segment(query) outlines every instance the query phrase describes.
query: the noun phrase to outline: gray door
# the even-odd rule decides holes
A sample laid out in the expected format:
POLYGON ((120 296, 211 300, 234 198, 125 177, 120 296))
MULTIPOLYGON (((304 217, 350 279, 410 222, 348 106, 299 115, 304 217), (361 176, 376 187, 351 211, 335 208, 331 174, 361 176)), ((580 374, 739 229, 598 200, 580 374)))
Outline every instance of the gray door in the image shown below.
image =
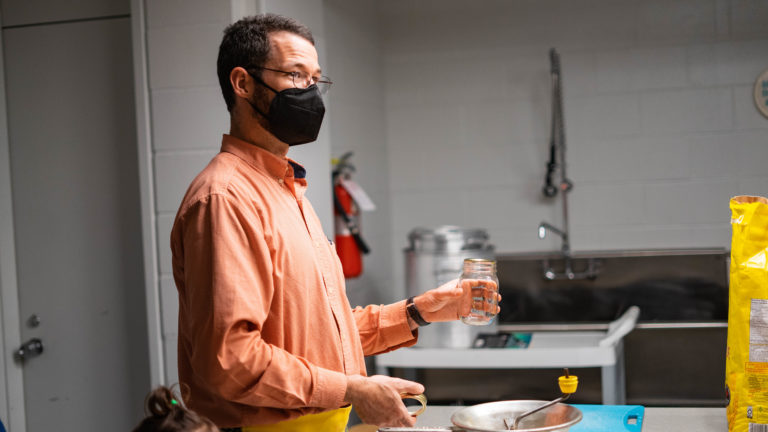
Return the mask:
POLYGON ((22 341, 39 338, 45 347, 41 355, 26 358, 23 369, 27 426, 28 432, 63 431, 130 430, 141 418, 143 398, 149 388, 149 380, 141 248, 138 165, 136 150, 130 21, 129 17, 3 28, 15 239, 22 341), (39 326, 28 319, 34 315, 39 317, 39 326))

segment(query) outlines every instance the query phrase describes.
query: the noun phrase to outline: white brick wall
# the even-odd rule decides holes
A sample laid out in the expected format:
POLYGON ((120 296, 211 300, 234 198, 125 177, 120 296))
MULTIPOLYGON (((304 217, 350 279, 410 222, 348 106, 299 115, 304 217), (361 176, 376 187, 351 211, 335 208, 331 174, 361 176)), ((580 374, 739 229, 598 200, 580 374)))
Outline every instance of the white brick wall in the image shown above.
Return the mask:
POLYGON ((155 233, 157 241, 158 273, 156 279, 159 288, 165 379, 167 383, 177 383, 176 349, 178 304, 172 274, 169 241, 172 222, 181 199, 189 183, 218 150, 222 133, 229 130, 229 119, 218 86, 215 62, 222 31, 231 19, 230 1, 144 0, 146 27, 147 70, 149 85, 152 168, 155 202, 155 233))
POLYGON ((730 246, 728 198, 743 193, 768 195, 768 120, 757 113, 750 95, 755 77, 768 66, 768 5, 750 0, 658 0, 509 2, 500 0, 420 2, 397 0, 380 4, 387 103, 386 120, 391 192, 393 275, 397 285, 403 285, 402 252, 408 231, 416 226, 449 223, 488 228, 499 252, 518 252, 558 249, 557 239, 538 241, 535 228, 540 220, 561 223, 560 201, 548 202, 540 198, 549 138, 550 96, 548 48, 555 46, 562 55, 569 175, 576 185, 570 198, 572 246, 575 250, 730 246))

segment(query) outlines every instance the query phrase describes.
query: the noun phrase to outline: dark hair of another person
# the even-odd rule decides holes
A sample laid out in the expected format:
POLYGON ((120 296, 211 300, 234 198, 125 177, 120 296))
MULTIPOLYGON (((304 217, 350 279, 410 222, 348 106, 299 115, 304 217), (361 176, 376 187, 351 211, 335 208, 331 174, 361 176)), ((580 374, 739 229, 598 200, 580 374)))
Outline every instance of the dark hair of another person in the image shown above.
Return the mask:
POLYGON ((314 41, 311 32, 308 28, 292 18, 268 13, 244 18, 227 27, 220 45, 217 62, 217 73, 222 92, 229 112, 233 109, 235 99, 234 92, 230 80, 230 72, 236 67, 255 69, 262 68, 270 55, 270 44, 269 35, 274 32, 285 31, 298 35, 306 39, 314 45, 314 41))
POLYGON ((161 386, 152 391, 147 397, 145 403, 145 410, 147 415, 132 432, 218 432, 219 430, 212 421, 185 407, 171 389, 161 386))

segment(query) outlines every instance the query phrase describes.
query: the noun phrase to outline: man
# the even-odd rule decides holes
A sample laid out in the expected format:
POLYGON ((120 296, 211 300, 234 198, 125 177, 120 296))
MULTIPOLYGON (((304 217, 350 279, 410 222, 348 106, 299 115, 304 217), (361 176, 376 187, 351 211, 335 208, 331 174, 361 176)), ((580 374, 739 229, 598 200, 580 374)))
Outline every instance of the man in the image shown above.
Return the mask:
POLYGON ((469 292, 456 287, 455 281, 416 297, 390 305, 351 308, 346 297, 340 263, 309 201, 303 196, 307 186, 305 168, 286 157, 290 146, 315 141, 324 113, 320 87, 329 87, 330 81, 322 76, 311 32, 293 19, 269 14, 242 19, 225 30, 217 62, 220 84, 231 118, 230 134, 224 135, 221 151, 192 182, 178 210, 171 236, 174 275, 179 295, 179 376, 188 406, 216 423, 218 427, 252 432, 264 430, 305 430, 344 431, 352 404, 363 421, 377 425, 410 426, 415 422, 402 404, 400 393, 423 393, 421 384, 384 376, 366 377, 364 357, 415 343, 419 323, 456 320, 461 309, 468 309, 469 292))

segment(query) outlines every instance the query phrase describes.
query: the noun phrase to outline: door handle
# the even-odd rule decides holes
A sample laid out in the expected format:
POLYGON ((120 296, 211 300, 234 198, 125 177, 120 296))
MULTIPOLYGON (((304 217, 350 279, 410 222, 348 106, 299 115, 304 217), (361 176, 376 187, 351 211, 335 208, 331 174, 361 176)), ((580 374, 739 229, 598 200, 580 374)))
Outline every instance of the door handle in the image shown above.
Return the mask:
POLYGON ((16 351, 15 356, 19 361, 23 362, 29 358, 34 357, 40 355, 43 351, 43 345, 42 341, 38 338, 32 338, 26 342, 16 351))

